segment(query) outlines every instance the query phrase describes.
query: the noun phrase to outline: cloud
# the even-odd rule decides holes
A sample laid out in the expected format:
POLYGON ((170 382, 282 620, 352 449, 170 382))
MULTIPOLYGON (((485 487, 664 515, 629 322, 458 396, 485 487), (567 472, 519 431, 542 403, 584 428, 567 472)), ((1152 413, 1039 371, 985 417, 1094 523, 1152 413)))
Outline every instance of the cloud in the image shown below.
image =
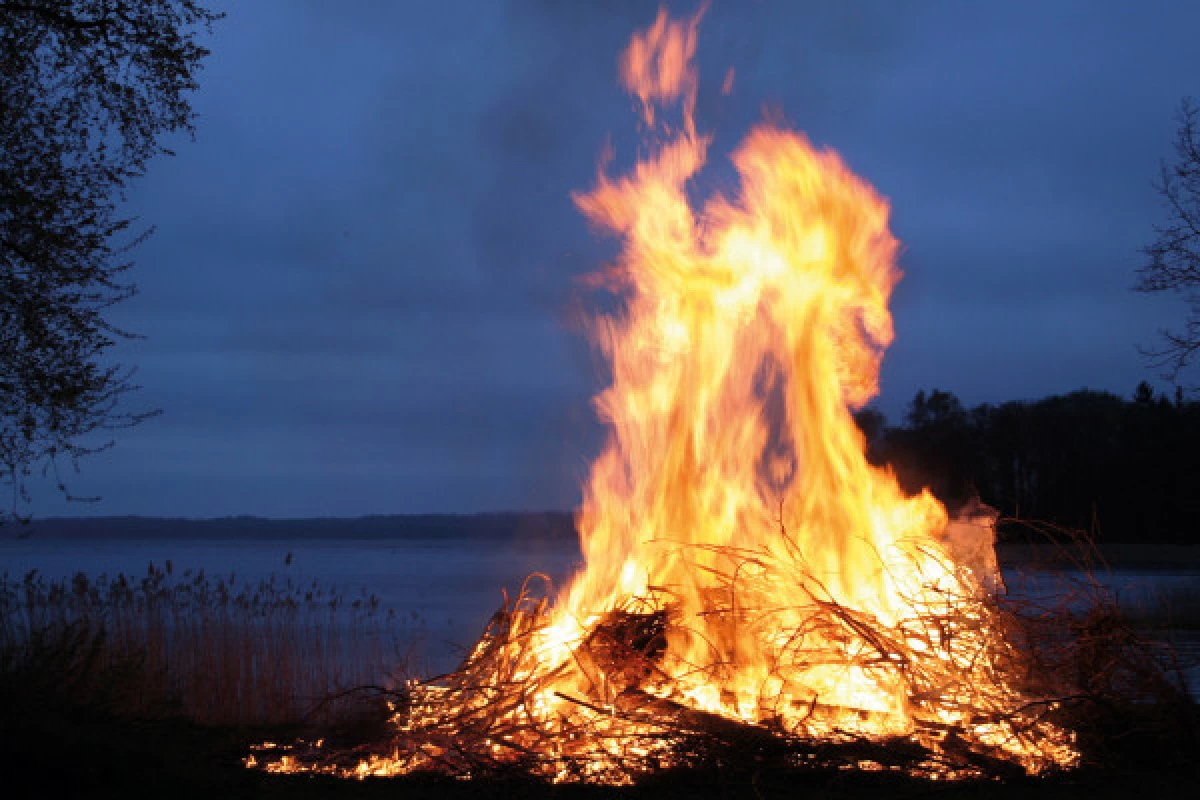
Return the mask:
MULTIPOLYGON (((117 310, 116 321, 149 337, 121 346, 146 388, 137 402, 165 409, 164 416, 130 432, 80 478, 79 491, 106 494, 105 506, 67 509, 46 495, 37 512, 341 514, 571 505, 601 434, 587 401, 599 384, 591 350, 572 324, 573 308, 593 301, 576 280, 612 258, 617 243, 596 239, 569 199, 592 184, 599 152, 611 140, 618 171, 639 153, 631 103, 615 82, 616 58, 632 30, 654 18, 655 2, 511 2, 235 4, 212 40, 213 58, 200 77, 198 141, 174 143, 178 157, 159 160, 131 195, 130 207, 159 233, 136 253, 141 296, 117 310)), ((1169 301, 1130 293, 1139 251, 1162 213, 1149 183, 1171 143, 1173 107, 1195 87, 1200 55, 1192 45, 1200 10, 1177 4, 1145 9, 1118 2, 981 5, 954 3, 803 3, 714 3, 701 26, 699 124, 716 135, 712 164, 697 188, 732 188, 727 154, 768 106, 844 158, 891 199, 906 274, 894 297, 897 339, 884 365, 882 407, 895 420, 916 389, 940 385, 971 403, 1037 396, 1088 386, 1126 392, 1148 372, 1135 351, 1173 311, 1169 301), (731 97, 719 91, 729 66, 738 76, 731 97)), ((691 3, 670 3, 673 13, 691 13, 691 3)))

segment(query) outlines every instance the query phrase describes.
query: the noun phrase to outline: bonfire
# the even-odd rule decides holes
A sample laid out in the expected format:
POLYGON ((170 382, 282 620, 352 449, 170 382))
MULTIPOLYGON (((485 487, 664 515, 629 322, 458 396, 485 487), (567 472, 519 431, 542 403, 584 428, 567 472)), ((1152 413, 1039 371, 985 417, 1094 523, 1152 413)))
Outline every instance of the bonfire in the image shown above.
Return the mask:
POLYGON ((571 582, 557 591, 536 577, 498 612, 455 673, 408 685, 394 697, 389 741, 351 754, 299 748, 257 754, 253 763, 278 771, 315 770, 350 776, 407 774, 426 769, 462 777, 519 772, 555 781, 628 782, 647 772, 691 763, 730 747, 794 765, 825 763, 946 778, 1008 772, 1036 774, 1077 763, 1074 735, 1053 720, 1056 702, 1028 682, 1025 657, 995 599, 1003 589, 996 564, 991 516, 954 521, 929 492, 908 496, 888 469, 870 465, 852 414, 877 394, 880 359, 894 336, 888 300, 900 276, 887 202, 830 150, 816 148, 802 135, 766 122, 753 129, 732 155, 739 185, 696 205, 688 194, 712 143, 694 121, 698 78, 694 62, 700 16, 677 20, 661 12, 650 27, 635 34, 620 59, 620 79, 639 107, 648 153, 628 174, 612 177, 602 168, 594 188, 573 198, 589 222, 621 239, 620 257, 592 282, 620 298, 620 312, 596 318, 590 330, 612 377, 594 403, 611 434, 590 471, 577 520, 584 562, 571 582))

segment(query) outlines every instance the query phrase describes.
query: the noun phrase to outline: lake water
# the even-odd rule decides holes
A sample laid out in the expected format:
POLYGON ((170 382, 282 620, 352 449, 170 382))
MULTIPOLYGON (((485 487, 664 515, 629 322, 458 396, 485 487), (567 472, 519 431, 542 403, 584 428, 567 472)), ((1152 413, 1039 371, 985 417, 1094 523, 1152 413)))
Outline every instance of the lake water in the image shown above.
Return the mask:
MULTIPOLYGON (((502 605, 505 590, 514 595, 528 575, 537 571, 548 575, 557 587, 569 578, 581 560, 575 544, 473 539, 431 540, 394 539, 358 540, 231 541, 191 539, 160 540, 0 538, 0 571, 18 579, 34 568, 48 579, 68 578, 81 571, 92 577, 121 573, 135 577, 144 575, 150 562, 162 567, 169 559, 178 578, 186 570, 203 570, 211 577, 234 575, 243 583, 272 576, 303 586, 316 581, 351 597, 363 590, 377 596, 383 608, 393 608, 402 621, 401 635, 410 639, 422 671, 428 674, 449 670, 476 639, 492 613, 502 605)), ((1118 593, 1123 602, 1136 606, 1179 591, 1200 593, 1200 573, 1186 570, 1153 571, 1114 570, 1097 578, 1118 593)), ((1013 572, 1005 575, 1011 592, 1037 596, 1060 586, 1061 574, 1013 572)), ((1200 640, 1194 632, 1174 635, 1173 642, 1188 662, 1193 693, 1200 689, 1200 640)))

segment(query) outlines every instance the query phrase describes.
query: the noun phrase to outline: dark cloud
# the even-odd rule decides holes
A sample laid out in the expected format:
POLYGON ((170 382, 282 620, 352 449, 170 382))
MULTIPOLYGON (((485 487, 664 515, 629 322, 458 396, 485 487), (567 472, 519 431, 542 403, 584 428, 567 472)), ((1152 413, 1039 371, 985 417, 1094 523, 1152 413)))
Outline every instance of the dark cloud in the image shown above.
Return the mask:
MULTIPOLYGON (((301 515, 570 506, 601 435, 587 400, 600 382, 590 349, 572 324, 576 308, 593 301, 576 280, 613 256, 615 244, 595 238, 570 202, 571 192, 591 185, 599 152, 611 141, 619 170, 639 152, 631 103, 616 83, 616 58, 632 31, 655 18, 657 0, 604 2, 293 3, 230 4, 196 97, 199 139, 174 143, 180 155, 156 162, 131 197, 131 207, 159 232, 137 252, 140 296, 117 310, 118 322, 148 336, 123 346, 123 358, 140 367, 141 403, 165 414, 121 437, 76 480, 77 491, 105 495, 100 507, 67 507, 42 491, 35 512, 301 515)), ((891 200, 906 275, 895 295, 896 340, 885 362, 880 407, 895 420, 915 390, 939 385, 971 403, 1035 397, 1085 386, 1127 393, 1149 373, 1135 351, 1178 309, 1167 299, 1130 292, 1139 251, 1162 212, 1149 182, 1169 150, 1176 102, 1197 90, 1199 8, 1177 3, 798 2, 714 2, 701 26, 699 115, 715 138, 712 165, 698 185, 730 189, 734 177, 725 156, 768 107, 842 156, 891 200), (736 70, 733 95, 719 91, 728 68, 736 70)), ((672 13, 691 13, 695 4, 671 2, 672 13)))

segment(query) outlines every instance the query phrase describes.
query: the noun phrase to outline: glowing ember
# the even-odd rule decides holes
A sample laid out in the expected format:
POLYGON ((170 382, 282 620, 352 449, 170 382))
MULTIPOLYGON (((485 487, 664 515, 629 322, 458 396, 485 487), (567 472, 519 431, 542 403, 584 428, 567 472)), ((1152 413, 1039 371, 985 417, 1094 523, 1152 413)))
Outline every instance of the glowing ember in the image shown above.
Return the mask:
MULTIPOLYGON (((1076 760, 1070 735, 1035 716, 1046 711, 1013 682, 1021 661, 992 613, 986 588, 996 579, 994 553, 967 560, 955 550, 944 508, 928 493, 906 497, 890 472, 870 466, 851 412, 876 394, 880 359, 893 334, 887 302, 899 275, 886 202, 831 151, 816 150, 803 136, 765 124, 753 130, 733 155, 741 191, 692 207, 686 186, 704 164, 709 140, 694 128, 696 18, 673 22, 662 12, 650 28, 634 36, 621 61, 621 80, 641 104, 644 123, 658 145, 628 176, 601 176, 595 188, 574 198, 590 221, 622 238, 624 251, 601 281, 624 299, 622 313, 595 321, 595 340, 611 364, 612 382, 595 401, 612 434, 590 474, 578 520, 586 566, 552 602, 535 602, 529 593, 496 617, 458 673, 412 689, 396 716, 397 736, 391 752, 327 770, 347 775, 394 774, 429 768, 470 776, 509 764, 558 780, 624 781, 644 770, 686 761, 699 739, 785 742, 803 764, 804 742, 906 744, 927 755, 903 768, 945 778, 1006 761, 1033 773, 1076 760), (660 104, 681 102, 682 124, 665 123, 660 104)), ((849 762, 867 770, 887 767, 878 754, 849 762)), ((305 769, 292 757, 267 768, 305 769)))

